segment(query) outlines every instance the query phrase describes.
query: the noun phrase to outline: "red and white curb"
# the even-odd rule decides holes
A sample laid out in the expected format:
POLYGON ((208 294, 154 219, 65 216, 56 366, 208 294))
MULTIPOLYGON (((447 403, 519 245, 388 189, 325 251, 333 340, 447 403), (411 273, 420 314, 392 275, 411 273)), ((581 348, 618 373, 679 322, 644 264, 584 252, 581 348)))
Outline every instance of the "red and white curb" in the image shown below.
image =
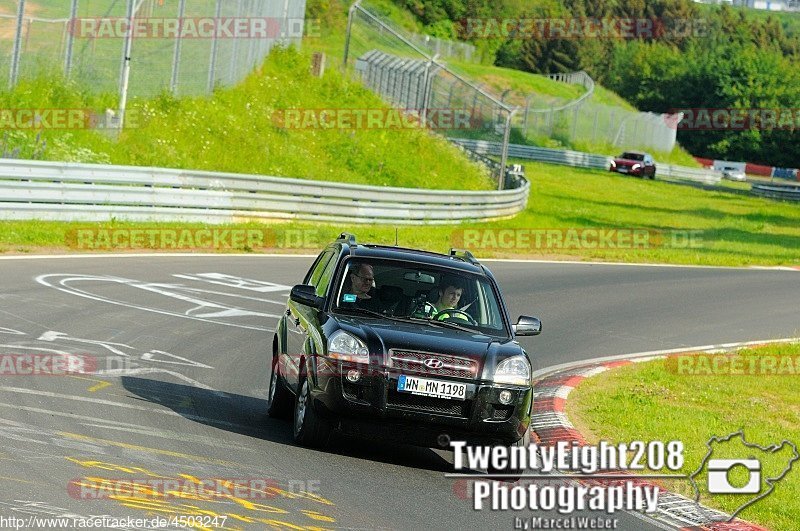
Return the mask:
MULTIPOLYGON (((663 358, 670 354, 703 352, 708 353, 724 352, 750 346, 800 341, 799 337, 785 339, 726 344, 648 352, 568 364, 539 371, 534 377, 534 403, 531 422, 532 438, 540 445, 554 445, 560 442, 582 446, 587 444, 583 436, 569 420, 565 412, 566 401, 570 393, 581 381, 616 367, 663 358)), ((730 516, 722 512, 705 507, 684 496, 662 490, 659 494, 656 514, 631 513, 658 524, 661 528, 700 531, 768 531, 764 528, 738 519, 728 522, 730 516)), ((636 480, 635 475, 631 475, 635 484, 648 485, 653 484, 645 480, 636 480)))

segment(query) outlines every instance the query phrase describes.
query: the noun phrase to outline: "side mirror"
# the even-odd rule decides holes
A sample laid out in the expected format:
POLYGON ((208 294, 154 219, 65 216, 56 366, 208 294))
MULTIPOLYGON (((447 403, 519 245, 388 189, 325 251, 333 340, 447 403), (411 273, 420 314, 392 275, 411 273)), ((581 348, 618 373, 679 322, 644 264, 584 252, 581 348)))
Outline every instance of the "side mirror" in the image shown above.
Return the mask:
POLYGON ((315 287, 310 285, 296 285, 291 289, 290 296, 290 300, 316 309, 321 310, 325 299, 317 296, 315 287))
POLYGON ((515 336, 532 336, 539 335, 542 330, 542 324, 539 318, 522 315, 519 318, 517 323, 512 327, 514 331, 515 336))

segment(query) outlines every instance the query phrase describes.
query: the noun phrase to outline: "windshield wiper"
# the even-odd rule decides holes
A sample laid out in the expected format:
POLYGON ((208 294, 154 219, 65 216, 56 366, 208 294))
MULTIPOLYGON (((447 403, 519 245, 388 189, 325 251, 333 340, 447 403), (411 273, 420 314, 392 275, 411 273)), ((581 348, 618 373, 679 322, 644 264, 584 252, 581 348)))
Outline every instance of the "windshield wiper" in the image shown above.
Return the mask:
POLYGON ((361 313, 367 315, 378 318, 392 320, 400 322, 411 322, 412 320, 407 318, 392 316, 364 308, 356 307, 349 308, 347 307, 339 307, 338 310, 345 312, 361 313))
POLYGON ((451 322, 439 321, 428 319, 419 319, 422 321, 434 326, 441 326, 452 329, 464 331, 472 333, 478 333, 478 331, 474 329, 465 327, 451 322))

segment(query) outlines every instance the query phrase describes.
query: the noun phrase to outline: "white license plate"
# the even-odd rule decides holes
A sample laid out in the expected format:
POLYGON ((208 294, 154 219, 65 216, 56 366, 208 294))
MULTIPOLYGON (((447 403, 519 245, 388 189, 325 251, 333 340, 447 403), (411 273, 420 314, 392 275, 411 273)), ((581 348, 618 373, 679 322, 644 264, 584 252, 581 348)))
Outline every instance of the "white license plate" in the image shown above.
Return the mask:
POLYGON ((465 400, 466 392, 466 384, 449 382, 409 376, 401 375, 398 380, 398 385, 397 390, 400 392, 405 392, 417 395, 460 400, 465 400))
POLYGON ((625 173, 627 173, 629 171, 628 168, 620 167, 619 169, 618 167, 618 172, 625 173))

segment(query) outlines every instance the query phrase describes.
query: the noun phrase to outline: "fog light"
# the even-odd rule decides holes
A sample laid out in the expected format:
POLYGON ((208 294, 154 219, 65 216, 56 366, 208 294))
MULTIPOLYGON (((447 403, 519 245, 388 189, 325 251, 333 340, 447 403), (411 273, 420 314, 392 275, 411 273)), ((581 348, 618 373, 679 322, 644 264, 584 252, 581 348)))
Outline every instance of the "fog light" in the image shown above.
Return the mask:
POLYGON ((503 390, 505 391, 501 391, 499 395, 499 399, 502 404, 507 405, 511 403, 512 399, 512 393, 507 390, 503 390))
POLYGON ((361 379, 361 374, 359 370, 352 369, 348 371, 346 376, 347 380, 353 383, 357 382, 361 379))

